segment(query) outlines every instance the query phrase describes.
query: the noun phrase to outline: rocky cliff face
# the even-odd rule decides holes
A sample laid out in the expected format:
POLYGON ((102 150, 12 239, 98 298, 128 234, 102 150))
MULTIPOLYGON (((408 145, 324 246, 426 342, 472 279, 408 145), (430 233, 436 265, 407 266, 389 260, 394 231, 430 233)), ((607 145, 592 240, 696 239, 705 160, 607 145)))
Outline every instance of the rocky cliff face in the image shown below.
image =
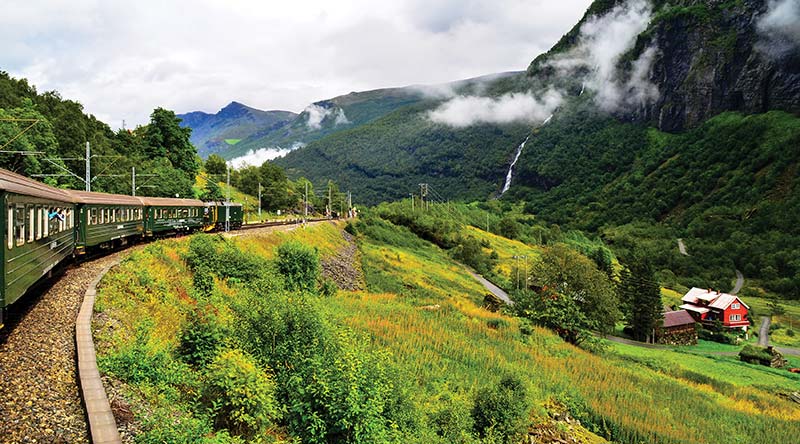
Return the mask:
MULTIPOLYGON (((649 80, 658 90, 658 97, 638 106, 616 110, 615 114, 625 119, 651 124, 665 131, 679 131, 697 126, 709 118, 725 111, 752 113, 780 110, 800 114, 800 0, 652 0, 650 20, 645 30, 639 34, 632 48, 619 59, 618 66, 622 76, 632 76, 638 60, 650 49, 655 53, 648 75, 649 80)), ((535 59, 527 72, 530 77, 550 77, 557 75, 550 62, 579 44, 582 24, 617 8, 625 8, 636 0, 597 0, 589 9, 585 17, 548 53, 535 59)))
POLYGON ((653 67, 651 80, 659 89, 660 95, 657 101, 632 114, 638 119, 655 123, 661 130, 676 131, 697 126, 714 115, 730 110, 748 113, 759 113, 771 110, 782 110, 800 114, 800 48, 785 39, 771 36, 759 30, 759 23, 767 12, 767 2, 763 0, 723 1, 690 1, 688 7, 657 14, 642 38, 651 40, 659 51, 653 67))

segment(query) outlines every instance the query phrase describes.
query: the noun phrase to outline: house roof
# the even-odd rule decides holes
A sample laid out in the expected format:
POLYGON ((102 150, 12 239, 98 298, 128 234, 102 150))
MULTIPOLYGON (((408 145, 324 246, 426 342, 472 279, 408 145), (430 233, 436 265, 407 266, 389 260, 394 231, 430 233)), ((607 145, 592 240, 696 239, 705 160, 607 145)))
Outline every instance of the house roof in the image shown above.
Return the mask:
POLYGON ((663 328, 672 327, 681 325, 694 324, 695 322, 694 318, 685 310, 678 310, 664 313, 663 328))
POLYGON ((686 310, 691 311, 702 314, 707 313, 711 310, 710 309, 693 305, 691 304, 684 304, 679 307, 680 308, 686 310))
MULTIPOLYGON (((690 304, 701 305, 706 305, 709 307, 724 310, 728 308, 732 303, 738 300, 744 306, 749 309, 750 307, 742 301, 737 296, 702 288, 694 287, 682 297, 682 301, 690 304)), ((681 308, 685 308, 683 305, 681 308)))

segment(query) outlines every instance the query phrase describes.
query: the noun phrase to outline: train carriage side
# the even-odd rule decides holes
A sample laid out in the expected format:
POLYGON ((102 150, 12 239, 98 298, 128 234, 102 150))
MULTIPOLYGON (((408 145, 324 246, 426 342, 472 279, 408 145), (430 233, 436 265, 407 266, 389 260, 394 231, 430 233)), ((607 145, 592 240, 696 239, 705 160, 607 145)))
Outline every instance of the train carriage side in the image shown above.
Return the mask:
POLYGON ((142 237, 144 232, 144 204, 140 198, 124 195, 79 191, 70 191, 78 202, 78 222, 76 226, 77 237, 76 242, 76 251, 81 254, 87 249, 112 247, 116 244, 123 245, 129 241, 142 237))
POLYGON ((148 236, 168 235, 174 233, 187 233, 203 229, 204 204, 201 200, 188 199, 143 197, 142 200, 145 206, 144 233, 148 236))
POLYGON ((207 231, 214 229, 221 231, 225 231, 226 214, 228 221, 228 228, 232 230, 241 228, 243 221, 243 207, 241 203, 227 202, 206 202, 206 209, 205 228, 207 231))
POLYGON ((0 170, 0 198, 4 204, 4 211, 0 212, 0 219, 4 225, 2 253, 3 272, 0 276, 0 325, 2 325, 3 311, 25 294, 27 290, 59 264, 73 254, 75 243, 74 227, 76 206, 73 198, 67 191, 51 187, 17 174, 4 170, 0 170))

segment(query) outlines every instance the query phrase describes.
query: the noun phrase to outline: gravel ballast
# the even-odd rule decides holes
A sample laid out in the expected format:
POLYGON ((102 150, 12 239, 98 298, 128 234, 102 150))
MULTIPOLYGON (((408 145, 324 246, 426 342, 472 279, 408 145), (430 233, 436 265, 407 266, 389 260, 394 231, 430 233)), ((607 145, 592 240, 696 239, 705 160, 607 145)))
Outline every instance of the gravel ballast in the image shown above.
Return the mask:
POLYGON ((0 332, 0 443, 88 443, 89 439, 84 411, 81 401, 77 379, 75 341, 74 337, 76 317, 86 289, 100 271, 125 252, 113 254, 78 265, 69 266, 60 278, 55 279, 51 285, 31 294, 11 311, 11 320, 4 331, 0 332))

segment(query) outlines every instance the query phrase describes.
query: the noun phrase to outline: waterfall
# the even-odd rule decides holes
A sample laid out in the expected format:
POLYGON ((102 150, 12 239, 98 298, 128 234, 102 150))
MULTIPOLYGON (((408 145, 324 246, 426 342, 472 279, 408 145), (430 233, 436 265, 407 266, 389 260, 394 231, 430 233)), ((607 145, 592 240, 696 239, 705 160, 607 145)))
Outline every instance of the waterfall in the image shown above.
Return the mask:
MULTIPOLYGON (((500 194, 501 196, 508 191, 511 185, 513 169, 520 157, 523 149, 530 137, 529 135, 518 147, 514 158, 512 162, 509 167, 506 177, 504 185, 500 194)), ((546 125, 552 119, 553 115, 552 113, 542 124, 542 126, 546 125)))
POLYGON ((503 188, 502 187, 501 195, 505 193, 510 188, 511 184, 513 169, 519 158, 525 145, 528 140, 530 136, 528 136, 518 147, 514 158, 508 170, 503 188))

